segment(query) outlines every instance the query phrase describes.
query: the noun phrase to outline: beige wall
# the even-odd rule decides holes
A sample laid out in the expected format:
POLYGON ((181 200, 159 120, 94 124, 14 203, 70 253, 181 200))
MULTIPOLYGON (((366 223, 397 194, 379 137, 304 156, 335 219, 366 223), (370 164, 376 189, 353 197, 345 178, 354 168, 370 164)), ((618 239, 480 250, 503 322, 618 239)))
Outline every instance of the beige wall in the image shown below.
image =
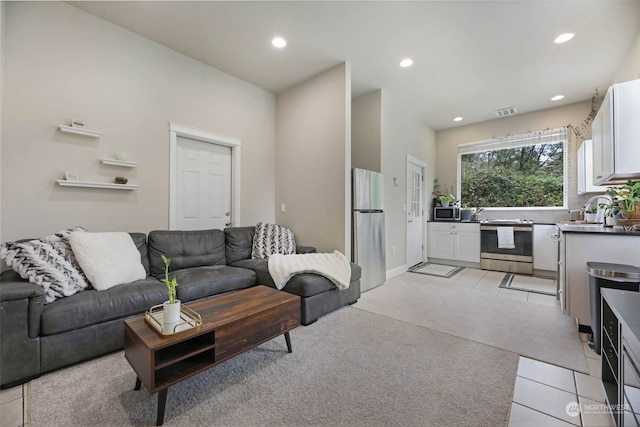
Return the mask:
MULTIPOLYGON (((426 191, 427 196, 431 193, 431 183, 435 175, 436 140, 434 131, 412 112, 383 90, 382 95, 382 169, 385 179, 386 264, 388 271, 405 267, 407 258, 406 220, 407 186, 407 154, 427 164, 427 173, 425 177, 426 191), (396 178, 397 187, 392 180, 396 178), (396 250, 393 254, 394 245, 396 250)), ((428 200, 425 200, 425 213, 428 208, 428 200)))
POLYGON ((241 208, 241 225, 275 220, 275 99, 274 95, 61 2, 10 2, 5 4, 2 116, 2 241, 45 235, 77 224, 96 231, 124 230, 145 232, 168 227, 169 145, 168 122, 242 139, 241 208), (63 177, 65 169, 77 171, 83 180, 109 181, 121 173, 140 186, 136 191, 60 188, 54 181, 63 177), (57 124, 68 124, 72 117, 84 120, 88 128, 103 131, 102 138, 92 139, 63 134, 56 130, 57 124), (138 169, 124 170, 99 164, 100 157, 113 157, 117 151, 127 151, 130 159, 139 161, 138 169))
POLYGON ((278 223, 293 229, 296 234, 296 241, 302 244, 312 245, 324 252, 339 250, 349 257, 350 251, 350 228, 351 106, 350 69, 346 62, 277 95, 276 203, 277 207, 276 219, 278 223), (286 212, 280 212, 281 204, 285 204, 286 212))
MULTIPOLYGON (((520 114, 509 117, 443 130, 437 132, 437 176, 440 184, 449 187, 457 185, 457 145, 463 143, 486 140, 491 138, 524 133, 565 126, 570 124, 581 129, 583 138, 577 138, 571 131, 568 156, 568 184, 569 209, 580 209, 589 196, 577 196, 577 151, 582 140, 590 138, 591 132, 590 126, 581 127, 591 110, 591 102, 588 101, 526 114, 520 114)), ((484 212, 482 216, 487 218, 498 216, 523 217, 541 221, 552 221, 568 219, 568 209, 556 210, 516 211, 512 212, 502 211, 498 213, 484 212)))
POLYGON ((640 30, 639 30, 634 40, 631 44, 625 56, 625 60, 620 65, 615 75, 612 83, 619 83, 637 79, 640 79, 640 30))
MULTIPOLYGON (((407 156, 409 155, 425 163, 427 174, 425 178, 425 195, 431 194, 431 183, 435 175, 435 155, 436 151, 435 132, 425 124, 412 112, 407 109, 384 90, 378 90, 357 98, 353 102, 353 166, 378 171, 384 174, 385 240, 386 268, 389 275, 395 275, 394 270, 405 271, 407 252, 406 217, 407 191, 407 156)), ((428 200, 425 200, 425 212, 428 208, 428 200)), ((426 236, 426 224, 423 235, 426 236)))
POLYGON ((382 90, 376 90, 352 100, 352 167, 376 171, 381 172, 382 126, 382 90))

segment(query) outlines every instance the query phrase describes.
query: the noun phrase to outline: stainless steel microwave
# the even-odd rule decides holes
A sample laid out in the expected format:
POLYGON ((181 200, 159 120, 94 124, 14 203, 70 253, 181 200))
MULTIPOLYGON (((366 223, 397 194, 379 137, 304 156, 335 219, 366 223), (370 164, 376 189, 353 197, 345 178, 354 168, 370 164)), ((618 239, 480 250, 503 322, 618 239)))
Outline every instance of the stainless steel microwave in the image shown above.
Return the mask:
POLYGON ((460 221, 460 207, 455 207, 449 206, 451 207, 434 207, 434 212, 433 219, 436 221, 448 220, 451 221, 460 221))

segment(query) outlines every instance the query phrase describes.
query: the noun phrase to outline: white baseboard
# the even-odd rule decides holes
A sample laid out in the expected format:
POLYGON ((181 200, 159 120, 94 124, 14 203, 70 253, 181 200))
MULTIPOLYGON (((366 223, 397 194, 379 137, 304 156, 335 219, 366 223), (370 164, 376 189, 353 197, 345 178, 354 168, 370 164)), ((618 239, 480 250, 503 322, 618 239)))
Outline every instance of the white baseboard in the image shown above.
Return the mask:
POLYGON ((401 274, 407 271, 408 267, 406 264, 400 266, 393 269, 389 270, 386 271, 386 279, 388 280, 401 274))

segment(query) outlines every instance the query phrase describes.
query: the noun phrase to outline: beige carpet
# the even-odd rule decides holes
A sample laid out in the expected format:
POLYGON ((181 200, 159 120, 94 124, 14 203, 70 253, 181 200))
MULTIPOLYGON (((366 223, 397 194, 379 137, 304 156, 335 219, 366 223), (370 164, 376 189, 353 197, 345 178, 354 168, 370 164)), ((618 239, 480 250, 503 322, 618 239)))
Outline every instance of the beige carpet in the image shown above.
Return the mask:
MULTIPOLYGON (((164 426, 446 426, 505 426, 512 398, 519 356, 513 353, 350 307, 346 307, 321 318, 316 324, 291 331, 293 353, 287 353, 284 338, 278 338, 169 389, 164 426)), ((43 376, 31 382, 32 426, 104 426, 155 425, 157 397, 144 390, 134 391, 135 375, 120 352, 43 376)))
MULTIPOLYGON (((588 367, 574 319, 561 314, 559 308, 501 297, 471 290, 474 284, 462 283, 469 274, 459 275, 451 280, 407 273, 403 273, 385 284, 364 293, 361 298, 353 307, 478 342, 490 345, 538 360, 588 374, 588 367)), ((489 288, 498 293, 497 282, 489 288)), ((472 273, 474 269, 466 269, 464 273, 472 273)), ((503 292, 517 292, 510 289, 503 292)))

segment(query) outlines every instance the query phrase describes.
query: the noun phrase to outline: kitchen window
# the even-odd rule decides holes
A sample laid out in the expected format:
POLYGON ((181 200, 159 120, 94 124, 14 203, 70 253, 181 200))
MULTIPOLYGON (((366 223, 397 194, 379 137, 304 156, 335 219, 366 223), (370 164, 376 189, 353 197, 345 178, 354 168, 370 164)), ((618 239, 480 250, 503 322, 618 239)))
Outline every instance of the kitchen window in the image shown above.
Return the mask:
POLYGON ((567 172, 566 158, 568 134, 567 128, 557 128, 489 140, 458 145, 458 188, 459 198, 463 206, 498 208, 563 208, 567 206, 567 172))

